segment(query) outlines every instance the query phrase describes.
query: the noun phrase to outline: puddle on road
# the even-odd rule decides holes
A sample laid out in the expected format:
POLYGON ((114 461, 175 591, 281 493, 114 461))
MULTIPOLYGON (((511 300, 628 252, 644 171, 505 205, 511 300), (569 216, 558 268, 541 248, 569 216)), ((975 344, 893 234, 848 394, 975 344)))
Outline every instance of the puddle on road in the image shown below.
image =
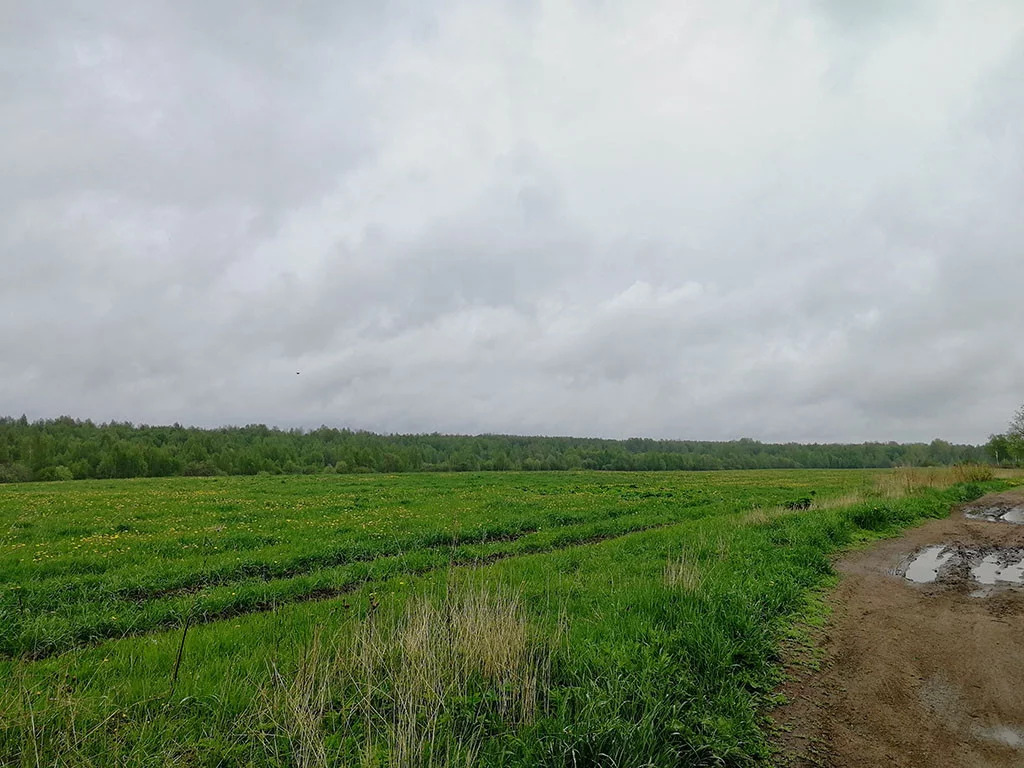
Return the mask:
POLYGON ((1013 748, 1020 749, 1024 748, 1024 730, 1007 726, 997 726, 994 727, 977 730, 978 735, 987 740, 999 743, 1013 748))
POLYGON ((907 579, 916 583, 927 583, 934 582, 938 576, 938 572, 950 559, 954 555, 953 551, 942 545, 928 547, 921 551, 908 565, 905 574, 907 579))
POLYGON ((983 588, 970 594, 975 597, 986 597, 994 591, 990 588, 1005 586, 1024 586, 1024 550, 1019 546, 1000 549, 977 550, 956 544, 930 546, 919 551, 910 560, 902 574, 909 581, 919 584, 927 584, 939 581, 950 584, 966 579, 979 585, 983 588))
POLYGON ((1014 507, 1002 515, 1001 519, 1005 521, 1020 524, 1024 524, 1024 507, 1014 507))
POLYGON ((995 522, 1006 522, 1018 524, 1024 524, 1024 507, 1020 506, 1016 506, 1008 508, 1004 507, 995 506, 993 507, 977 508, 964 514, 967 518, 971 519, 995 522))
POLYGON ((998 553, 993 553, 985 556, 971 571, 971 578, 978 583, 985 585, 994 585, 998 583, 1019 584, 1024 584, 1024 558, 1017 561, 1007 561, 998 553))

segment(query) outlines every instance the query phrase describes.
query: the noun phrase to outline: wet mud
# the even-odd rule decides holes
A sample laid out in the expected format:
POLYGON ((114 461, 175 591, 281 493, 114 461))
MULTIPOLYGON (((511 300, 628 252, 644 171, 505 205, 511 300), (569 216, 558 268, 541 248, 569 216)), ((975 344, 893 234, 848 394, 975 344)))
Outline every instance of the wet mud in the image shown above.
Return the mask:
MULTIPOLYGON (((1024 548, 1016 546, 973 549, 954 544, 928 546, 913 554, 905 563, 896 569, 895 573, 914 583, 921 584, 939 582, 956 587, 965 580, 984 586, 1024 586, 1024 548)), ((972 592, 972 596, 983 596, 972 592)))
POLYGON ((978 502, 973 503, 964 513, 968 519, 973 519, 1016 524, 1024 524, 1024 500, 1017 493, 994 494, 978 502))
POLYGON ((802 767, 889 766, 955 768, 1024 767, 1024 525, 1017 524, 1015 510, 1024 510, 1024 489, 986 497, 955 511, 948 519, 932 521, 895 539, 849 554, 836 564, 842 580, 831 598, 833 612, 819 639, 823 652, 819 670, 795 674, 783 692, 789 701, 772 714, 777 727, 778 765, 802 767))

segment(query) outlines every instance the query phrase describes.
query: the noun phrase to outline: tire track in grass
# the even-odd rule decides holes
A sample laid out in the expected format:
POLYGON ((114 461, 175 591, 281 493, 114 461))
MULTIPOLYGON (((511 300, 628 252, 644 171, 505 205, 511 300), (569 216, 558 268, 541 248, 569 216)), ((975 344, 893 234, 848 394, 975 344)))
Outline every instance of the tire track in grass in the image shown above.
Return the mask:
POLYGON ((622 516, 581 525, 550 528, 514 537, 477 544, 429 548, 326 568, 279 579, 233 582, 216 586, 211 590, 193 590, 161 601, 106 603, 98 613, 112 617, 73 625, 55 614, 27 627, 19 635, 17 618, 12 626, 9 616, 7 626, 11 629, 0 647, 0 658, 22 657, 37 660, 107 640, 140 635, 176 627, 190 614, 192 623, 207 623, 250 613, 264 612, 287 604, 339 597, 364 585, 403 575, 415 576, 448 567, 490 563, 519 556, 549 552, 591 544, 689 521, 729 514, 738 510, 709 504, 697 508, 702 514, 680 516, 664 513, 648 516, 647 522, 638 524, 635 519, 624 525, 622 516), (140 609, 132 621, 118 621, 110 611, 118 611, 122 616, 133 607, 140 609), (190 606, 186 601, 190 596, 194 601, 190 606))
MULTIPOLYGON (((535 533, 597 524, 637 514, 638 510, 614 509, 585 521, 562 523, 548 519, 520 526, 514 530, 495 532, 484 527, 462 531, 436 532, 426 535, 396 536, 375 548, 372 542, 348 545, 329 552, 302 556, 286 564, 277 565, 267 562, 245 563, 222 570, 196 570, 177 575, 173 583, 160 586, 133 584, 112 587, 101 583, 91 583, 89 576, 70 579, 65 575, 33 584, 19 596, 19 602, 41 610, 49 610, 47 599, 59 595, 64 603, 70 602, 66 597, 73 592, 80 592, 94 601, 98 593, 103 598, 141 602, 175 595, 197 593, 211 586, 228 585, 254 579, 268 582, 313 573, 328 568, 360 562, 371 562, 384 557, 399 556, 407 552, 450 549, 455 546, 517 540, 535 533)), ((707 498, 686 503, 684 510, 689 511, 715 504, 715 499, 707 498)))

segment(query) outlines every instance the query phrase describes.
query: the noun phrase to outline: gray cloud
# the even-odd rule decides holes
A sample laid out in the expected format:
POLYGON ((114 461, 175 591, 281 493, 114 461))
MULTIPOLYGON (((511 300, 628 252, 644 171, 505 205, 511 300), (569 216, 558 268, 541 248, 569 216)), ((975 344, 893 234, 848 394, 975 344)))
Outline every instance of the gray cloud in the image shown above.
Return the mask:
POLYGON ((372 429, 799 440, 926 439, 981 440, 1002 426, 1023 397, 1024 266, 1024 8, 1012 0, 885 3, 797 2, 782 12, 751 0, 692 6, 653 0, 625 5, 586 2, 305 4, 68 2, 20 5, 0 32, 0 169, 0 413, 213 424, 260 421, 284 425, 342 424, 372 429))

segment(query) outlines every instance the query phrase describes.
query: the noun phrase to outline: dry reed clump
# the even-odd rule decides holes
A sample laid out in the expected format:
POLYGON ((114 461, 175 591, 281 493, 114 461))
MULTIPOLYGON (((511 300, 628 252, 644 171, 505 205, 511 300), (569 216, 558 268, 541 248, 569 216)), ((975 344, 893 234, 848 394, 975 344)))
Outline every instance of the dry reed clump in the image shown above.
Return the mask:
POLYGON ((365 749, 358 761, 364 765, 383 764, 397 767, 471 765, 475 760, 481 737, 480 722, 497 719, 512 728, 532 722, 540 706, 539 695, 549 676, 549 656, 527 623, 519 595, 481 589, 452 591, 440 599, 418 598, 411 601, 400 616, 370 616, 329 652, 320 637, 315 637, 291 679, 286 680, 275 673, 275 687, 264 708, 289 746, 292 761, 302 768, 324 766, 352 760, 352 756, 327 754, 324 722, 330 715, 333 725, 358 736, 365 749))
POLYGON ((664 582, 668 587, 691 593, 698 591, 701 587, 703 582, 703 574, 697 565, 686 559, 685 554, 678 557, 669 559, 664 568, 663 576, 664 582))
POLYGON ((954 465, 952 469, 956 482, 962 483, 973 482, 982 482, 994 479, 995 475, 992 466, 970 463, 954 465))
POLYGON ((818 510, 839 509, 855 505, 865 501, 865 497, 863 493, 857 492, 850 492, 842 495, 817 499, 811 505, 811 510, 818 510))
POLYGON ((781 506, 767 508, 756 506, 742 516, 742 524, 747 525, 758 526, 767 524, 791 511, 781 506))
POLYGON ((986 465, 966 463, 947 467, 900 467, 875 477, 876 488, 881 495, 890 498, 899 498, 916 491, 928 488, 943 489, 958 483, 981 482, 993 479, 995 474, 992 468, 986 465))
POLYGON ((299 768, 315 768, 329 764, 323 730, 324 720, 332 700, 333 689, 341 659, 337 655, 337 650, 326 648, 321 635, 317 632, 301 657, 294 674, 287 680, 272 666, 273 694, 266 708, 271 719, 286 736, 291 748, 292 761, 299 768))
MULTIPOLYGON (((535 714, 539 671, 534 663, 534 649, 518 598, 481 591, 450 595, 440 604, 427 600, 414 601, 397 631, 397 642, 376 657, 384 662, 381 667, 366 670, 393 691, 394 717, 388 728, 393 765, 402 766, 421 765, 420 757, 431 752, 437 740, 437 726, 452 701, 464 702, 474 694, 486 692, 492 696, 497 715, 514 725, 529 722, 535 714)), ((469 758, 476 747, 470 742, 463 751, 449 739, 445 745, 446 760, 453 751, 469 758)), ((382 636, 371 632, 366 641, 378 645, 382 636)))

